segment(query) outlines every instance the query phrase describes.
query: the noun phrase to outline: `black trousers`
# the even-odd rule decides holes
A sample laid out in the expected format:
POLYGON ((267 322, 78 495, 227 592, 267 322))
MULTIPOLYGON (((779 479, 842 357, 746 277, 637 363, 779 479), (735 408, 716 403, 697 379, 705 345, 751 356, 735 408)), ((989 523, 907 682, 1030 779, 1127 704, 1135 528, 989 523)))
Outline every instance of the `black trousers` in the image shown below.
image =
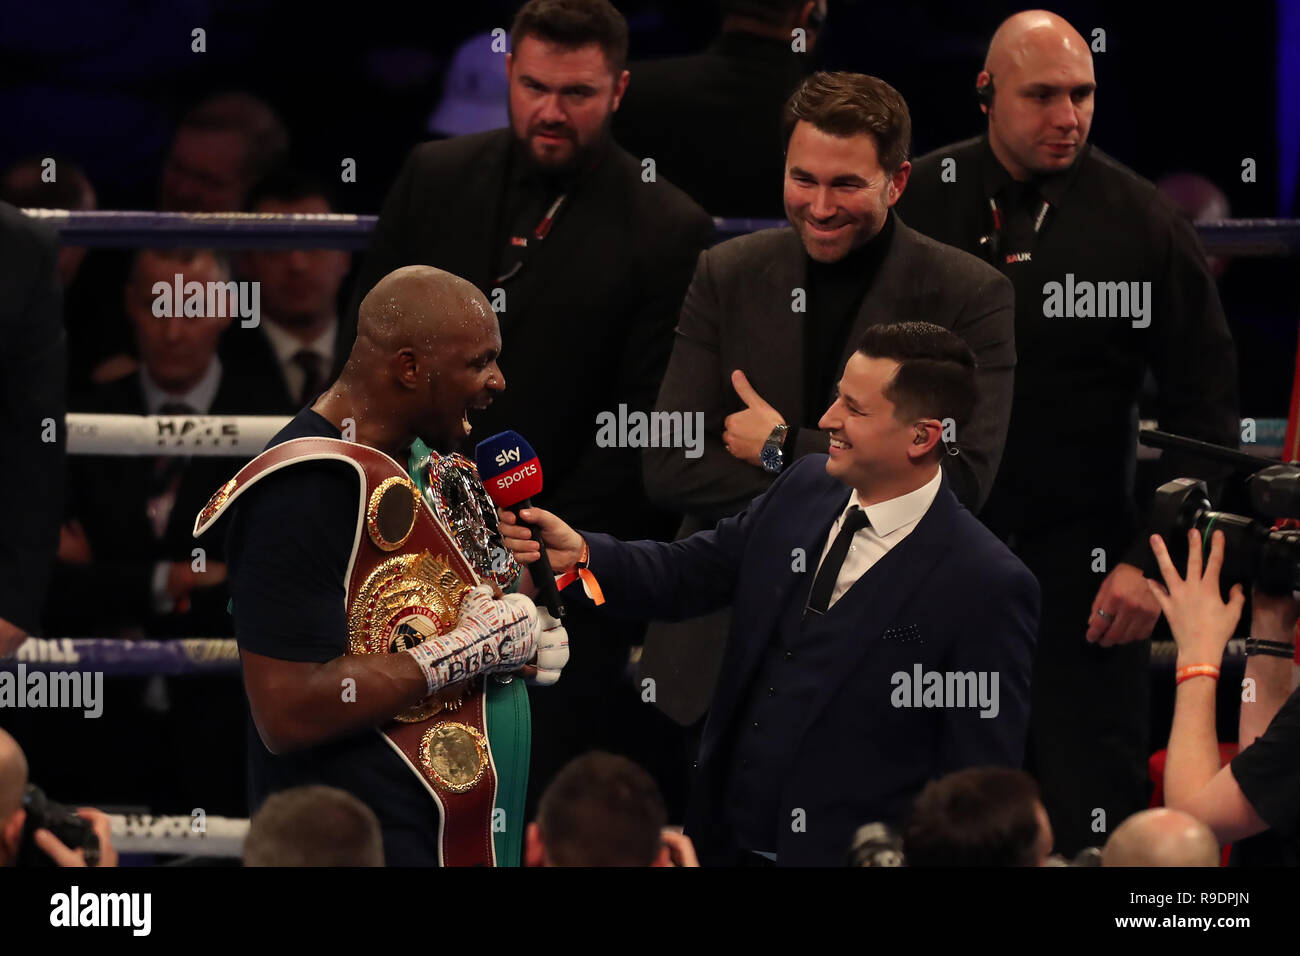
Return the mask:
POLYGON ((1011 536, 1007 542, 1038 579, 1042 592, 1042 606, 1031 693, 1031 715, 1025 766, 1038 781, 1054 833, 1056 850, 1070 857, 1086 846, 1100 846, 1123 819, 1147 806, 1149 798, 1147 764, 1149 753, 1149 640, 1106 649, 1085 640, 1093 600, 1107 573, 1116 566, 1128 538, 1128 527, 1096 522, 1011 536), (1093 572, 1096 548, 1104 549, 1106 572, 1093 572))

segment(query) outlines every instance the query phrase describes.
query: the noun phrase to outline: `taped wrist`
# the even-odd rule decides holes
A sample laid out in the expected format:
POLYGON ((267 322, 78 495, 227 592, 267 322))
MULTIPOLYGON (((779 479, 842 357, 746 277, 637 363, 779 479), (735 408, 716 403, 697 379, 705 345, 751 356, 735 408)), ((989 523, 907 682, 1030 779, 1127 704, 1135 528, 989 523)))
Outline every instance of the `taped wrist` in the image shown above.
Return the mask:
POLYGON ((490 588, 481 586, 472 590, 465 598, 457 627, 445 634, 432 637, 404 652, 410 653, 425 674, 429 694, 448 684, 469 679, 480 674, 516 669, 532 657, 535 651, 536 610, 528 597, 512 594, 499 600, 492 597, 490 588))

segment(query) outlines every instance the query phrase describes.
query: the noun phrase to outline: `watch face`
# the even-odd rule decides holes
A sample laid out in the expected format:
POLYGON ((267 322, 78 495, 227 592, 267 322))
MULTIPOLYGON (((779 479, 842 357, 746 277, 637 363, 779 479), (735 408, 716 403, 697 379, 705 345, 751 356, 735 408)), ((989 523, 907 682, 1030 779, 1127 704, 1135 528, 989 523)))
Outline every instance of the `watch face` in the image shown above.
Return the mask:
POLYGON ((763 448, 760 454, 760 460, 766 470, 773 473, 779 472, 782 465, 782 456, 780 450, 771 446, 763 448))

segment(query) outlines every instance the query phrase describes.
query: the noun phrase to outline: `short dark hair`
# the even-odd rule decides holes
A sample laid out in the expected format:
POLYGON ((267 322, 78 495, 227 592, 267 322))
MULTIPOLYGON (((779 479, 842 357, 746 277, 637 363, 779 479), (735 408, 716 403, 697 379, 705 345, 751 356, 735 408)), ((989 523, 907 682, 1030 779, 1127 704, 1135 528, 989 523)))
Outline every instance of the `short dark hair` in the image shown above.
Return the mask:
POLYGON ((806 121, 822 132, 839 137, 867 134, 873 138, 882 168, 892 176, 909 157, 911 134, 910 112, 902 96, 892 86, 873 76, 847 72, 817 72, 805 79, 789 98, 784 108, 781 133, 787 146, 798 120, 806 121))
POLYGON ((625 757, 594 750, 569 762, 549 784, 540 800, 537 823, 548 860, 556 866, 649 866, 658 855, 662 840, 661 833, 668 819, 658 786, 645 770, 625 757))
POLYGON ((260 202, 267 200, 291 202, 314 197, 323 197, 331 211, 337 210, 336 192, 325 178, 298 166, 285 164, 277 167, 255 184, 248 196, 246 206, 250 211, 260 202))
POLYGON ((516 14, 511 26, 511 48, 516 51, 523 38, 531 36, 571 50, 595 43, 600 46, 614 75, 621 73, 626 63, 628 44, 628 29, 623 15, 607 0, 529 0, 516 14))
POLYGON ((1040 791, 1033 778, 1021 770, 987 767, 957 771, 926 785, 915 801, 903 834, 905 862, 909 866, 991 866, 998 867, 1027 866, 1036 865, 1040 824, 1036 811, 1040 791))
POLYGON ((966 425, 978 400, 978 392, 975 382, 976 360, 970 347, 960 336, 935 324, 924 322, 900 322, 869 326, 859 340, 856 351, 870 357, 897 361, 900 367, 882 393, 895 405, 895 415, 899 420, 934 419, 942 420, 951 418, 958 430, 966 425))
POLYGON ((375 813, 352 794, 333 787, 312 785, 283 790, 268 797, 252 819, 243 854, 245 866, 384 866, 381 829, 375 813))

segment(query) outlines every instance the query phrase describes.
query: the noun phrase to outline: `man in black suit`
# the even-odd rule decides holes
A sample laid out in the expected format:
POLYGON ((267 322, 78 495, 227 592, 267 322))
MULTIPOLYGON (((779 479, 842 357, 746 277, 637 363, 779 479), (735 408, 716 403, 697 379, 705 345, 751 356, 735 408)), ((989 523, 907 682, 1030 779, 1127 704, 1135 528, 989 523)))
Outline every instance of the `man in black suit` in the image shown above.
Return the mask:
MULTIPOLYGON (((705 865, 843 866, 854 830, 871 820, 897 826, 924 783, 966 766, 1017 766, 1022 759, 1028 720, 1030 670, 1039 606, 1039 585, 1022 563, 963 507, 952 493, 950 475, 942 470, 944 420, 966 424, 976 396, 973 354, 961 337, 930 323, 907 322, 868 327, 838 380, 835 400, 820 418, 830 455, 805 455, 739 515, 675 543, 629 542, 570 528, 552 513, 525 509, 520 517, 540 527, 554 569, 563 572, 580 563, 599 580, 610 615, 677 620, 729 605, 735 609, 718 689, 704 732, 686 827, 705 865)), ((512 515, 502 514, 503 535, 522 563, 536 560, 538 545, 512 515)))
MULTIPOLYGON (((191 532, 193 517, 240 462, 227 457, 81 456, 70 462, 68 515, 45 619, 47 628, 64 636, 119 637, 216 637, 232 635, 222 542, 214 539, 196 552, 191 532)), ((202 805, 208 812, 242 814, 246 808, 243 781, 243 705, 238 680, 223 676, 113 680, 108 691, 115 705, 94 727, 115 769, 94 783, 111 801, 150 799, 155 809, 177 811, 202 805), (105 792, 123 779, 134 792, 105 792), (168 765, 159 761, 158 748, 177 755, 168 765), (201 756, 188 742, 197 737, 205 741, 201 756)), ((155 285, 172 289, 178 273, 184 282, 223 282, 229 279, 228 266, 210 251, 142 251, 136 255, 124 293, 124 309, 135 331, 140 369, 91 392, 83 411, 107 414, 142 415, 257 414, 245 391, 225 378, 217 352, 218 338, 231 322, 230 315, 159 315, 160 309, 155 285)))
MULTIPOLYGON (((610 119, 627 85, 625 21, 606 0, 530 0, 512 24, 513 53, 506 57, 511 128, 416 146, 386 199, 353 301, 366 294, 380 277, 406 264, 429 264, 461 276, 486 291, 500 322, 507 390, 473 422, 482 437, 513 427, 532 443, 547 471, 540 501, 595 527, 629 537, 670 534, 672 523, 648 504, 642 488, 638 448, 598 445, 598 415, 651 409, 670 349, 672 324, 698 253, 712 238, 712 223, 702 209, 661 176, 645 177, 638 162, 609 138, 610 119)), ((615 713, 629 697, 635 712, 643 707, 623 680, 628 648, 640 635, 613 628, 577 610, 568 623, 573 663, 557 686, 534 698, 535 746, 529 805, 564 762, 591 748, 613 749, 644 761, 617 730, 615 713)))
MULTIPOLYGON (((235 265, 240 277, 260 283, 261 320, 255 328, 236 323, 222 336, 221 355, 225 374, 257 397, 261 414, 293 414, 312 403, 341 372, 356 331, 339 320, 339 289, 351 266, 351 253, 337 249, 251 250, 238 256, 235 265)), ((250 212, 318 215, 335 212, 331 189, 321 180, 301 170, 284 167, 255 186, 249 201, 250 212)))
MULTIPOLYGON (((1088 143, 1094 113, 1096 81, 1090 44, 1068 21, 1046 11, 1031 9, 1008 18, 995 33, 977 83, 979 107, 987 114, 987 135, 945 146, 917 160, 903 212, 927 236, 988 257, 1015 284, 1018 369, 1006 454, 981 519, 1027 563, 1044 587, 1042 629, 1037 649, 1029 760, 1063 854, 1101 843, 1123 819, 1148 804, 1149 639, 1160 612, 1143 575, 1147 552, 1135 490, 1137 401, 1147 371, 1158 385, 1157 408, 1161 429, 1231 447, 1240 440, 1235 349, 1218 295, 1195 232, 1153 185, 1088 143)), ((1167 450, 1156 469, 1167 479, 1183 476, 1213 478, 1216 466, 1167 450)))
POLYGON ((807 72, 806 68, 824 12, 825 0, 723 0, 721 35, 701 54, 631 64, 632 81, 614 120, 614 135, 634 156, 652 158, 660 175, 665 175, 714 216, 745 218, 776 218, 783 214, 778 184, 783 172, 782 106, 807 72))
MULTIPOLYGON (((831 398, 836 375, 866 327, 913 318, 956 331, 975 352, 979 402, 968 425, 945 424, 943 467, 955 496, 976 512, 993 482, 1008 424, 1015 359, 1011 284, 988 264, 912 231, 891 210, 909 181, 910 114, 902 97, 884 81, 858 73, 817 73, 791 96, 783 116, 787 144, 784 195, 787 216, 794 228, 766 230, 721 243, 702 255, 682 309, 673 353, 658 400, 657 410, 704 414, 704 453, 692 459, 673 449, 649 449, 645 454, 646 487, 657 503, 686 513, 683 536, 742 511, 792 460, 828 451, 828 437, 817 429, 817 419, 831 398)), ((705 711, 718 673, 727 625, 723 615, 649 630, 641 663, 642 679, 653 679, 657 706, 682 725, 695 724, 705 711)))
POLYGON ((63 424, 65 405, 65 336, 61 317, 57 242, 49 229, 29 219, 13 207, 0 202, 0 340, 0 445, 7 450, 5 467, 0 470, 0 581, 0 657, 8 656, 36 628, 58 541, 58 527, 61 518, 66 440, 63 424))

